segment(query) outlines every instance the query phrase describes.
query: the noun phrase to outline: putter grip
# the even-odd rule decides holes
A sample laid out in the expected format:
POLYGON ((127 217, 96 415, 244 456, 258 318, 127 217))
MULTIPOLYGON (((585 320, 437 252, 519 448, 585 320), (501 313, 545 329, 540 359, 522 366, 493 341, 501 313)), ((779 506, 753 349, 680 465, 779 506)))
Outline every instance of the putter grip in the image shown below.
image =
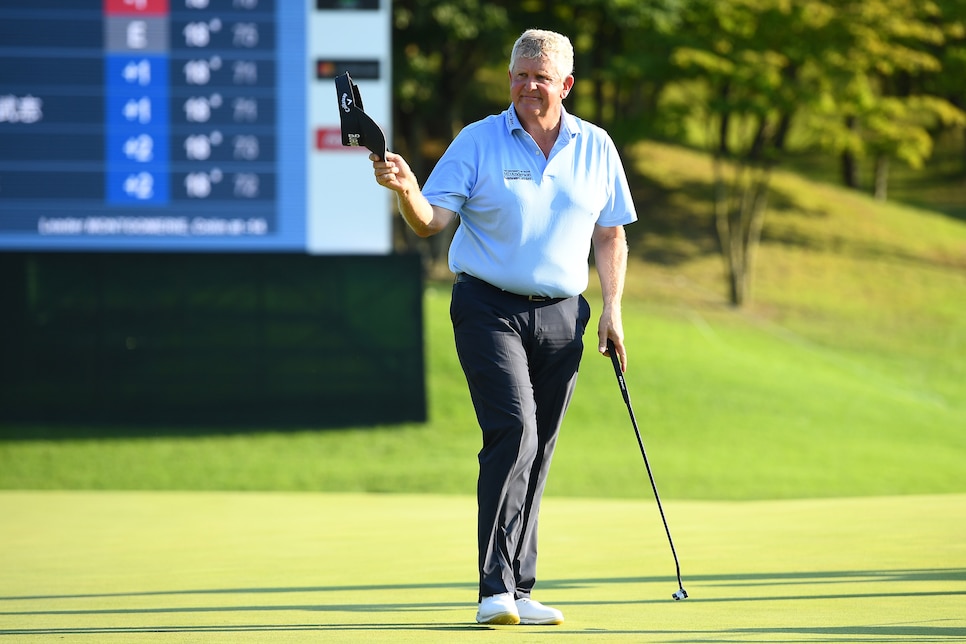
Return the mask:
POLYGON ((607 339, 607 347, 623 399, 628 406, 628 410, 631 415, 633 421, 633 413, 630 408, 630 399, 621 367, 620 361, 617 355, 615 346, 612 340, 607 339))
POLYGON ((616 348, 612 340, 608 338, 606 345, 613 365, 616 373, 619 379, 622 379, 622 374, 620 361, 618 355, 617 357, 616 348))

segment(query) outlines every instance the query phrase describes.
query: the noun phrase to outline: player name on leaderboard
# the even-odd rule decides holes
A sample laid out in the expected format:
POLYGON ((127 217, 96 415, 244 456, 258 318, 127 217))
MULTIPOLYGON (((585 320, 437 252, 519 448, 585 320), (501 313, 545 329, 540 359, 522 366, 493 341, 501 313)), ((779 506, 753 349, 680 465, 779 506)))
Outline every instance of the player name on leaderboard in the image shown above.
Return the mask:
POLYGON ((277 224, 276 0, 2 0, 0 23, 0 192, 0 231, 56 235, 267 235, 277 224))

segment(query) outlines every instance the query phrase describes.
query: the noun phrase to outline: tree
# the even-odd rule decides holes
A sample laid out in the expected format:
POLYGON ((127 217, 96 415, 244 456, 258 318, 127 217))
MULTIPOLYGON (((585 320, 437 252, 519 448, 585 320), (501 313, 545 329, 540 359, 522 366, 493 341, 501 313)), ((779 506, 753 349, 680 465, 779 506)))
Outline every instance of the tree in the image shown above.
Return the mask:
POLYGON ((842 126, 827 128, 832 148, 844 143, 843 157, 858 160, 870 157, 874 163, 874 194, 877 199, 886 200, 890 162, 896 158, 918 169, 931 154, 933 147, 932 130, 938 122, 947 125, 959 122, 964 115, 946 99, 922 91, 922 77, 941 71, 941 61, 937 55, 944 43, 943 15, 938 3, 903 0, 878 0, 874 2, 848 2, 839 7, 839 16, 831 30, 833 41, 841 46, 844 56, 828 56, 826 62, 829 76, 834 79, 833 108, 824 114, 833 114, 842 126))
POLYGON ((709 0, 696 0, 686 8, 684 26, 687 35, 672 54, 672 61, 695 81, 684 105, 687 117, 698 116, 706 125, 706 140, 712 154, 713 174, 713 207, 715 228, 725 265, 730 301, 738 307, 750 300, 751 281, 766 211, 772 171, 785 149, 787 136, 796 112, 816 94, 821 76, 816 73, 817 33, 828 24, 832 14, 822 2, 789 2, 781 0, 736 0, 725 4, 709 0))
MULTIPOLYGON (((966 75, 966 3, 962 0, 937 0, 940 12, 937 24, 942 30, 944 38, 942 46, 937 48, 936 55, 940 62, 941 68, 938 72, 927 74, 921 79, 923 92, 944 98, 952 106, 961 111, 966 109, 966 84, 962 83, 966 75)), ((962 133, 963 127, 961 122, 950 123, 946 122, 938 128, 938 135, 957 129, 962 133)), ((962 137, 962 166, 966 172, 966 137, 962 137)))
POLYGON ((938 16, 934 3, 915 0, 734 0, 725 3, 709 0, 691 0, 682 11, 684 31, 671 59, 689 77, 692 90, 678 106, 686 117, 705 122, 706 141, 712 153, 714 179, 713 208, 719 244, 725 263, 731 303, 739 306, 749 301, 756 253, 764 223, 772 170, 787 154, 788 135, 794 124, 808 132, 816 147, 859 158, 876 157, 883 191, 888 159, 899 158, 915 165, 931 152, 928 119, 958 119, 957 111, 940 97, 903 91, 902 80, 910 75, 939 68, 928 48, 942 41, 941 31, 934 23, 938 16))

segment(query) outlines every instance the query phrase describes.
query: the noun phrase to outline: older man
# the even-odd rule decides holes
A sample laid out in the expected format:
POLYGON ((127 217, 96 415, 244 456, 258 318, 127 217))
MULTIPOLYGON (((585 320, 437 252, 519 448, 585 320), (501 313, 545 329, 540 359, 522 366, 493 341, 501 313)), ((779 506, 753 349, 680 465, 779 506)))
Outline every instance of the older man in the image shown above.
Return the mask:
POLYGON ((396 192, 400 214, 421 237, 438 233, 458 217, 460 222, 449 251, 449 267, 456 275, 450 306, 457 350, 482 433, 478 486, 479 622, 490 624, 561 624, 562 612, 530 599, 536 579, 538 515, 559 428, 574 391, 590 309, 581 293, 587 288, 591 243, 604 298, 597 329, 599 351, 607 356, 607 339, 613 341, 622 365, 627 368, 620 308, 628 253, 623 226, 637 218, 617 149, 605 131, 568 113, 562 105, 574 85, 572 44, 564 35, 542 30, 527 30, 513 44, 508 71, 511 105, 503 112, 466 126, 453 141, 421 190, 405 159, 389 152, 384 162, 371 155, 377 183, 396 192))

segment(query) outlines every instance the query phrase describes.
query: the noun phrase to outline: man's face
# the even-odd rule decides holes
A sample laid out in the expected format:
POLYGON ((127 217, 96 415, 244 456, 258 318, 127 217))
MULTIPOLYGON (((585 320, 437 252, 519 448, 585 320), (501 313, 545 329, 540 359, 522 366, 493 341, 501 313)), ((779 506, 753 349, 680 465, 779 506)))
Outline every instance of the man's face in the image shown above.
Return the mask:
POLYGON ((543 117, 548 115, 554 116, 558 113, 563 100, 569 92, 573 84, 574 77, 569 75, 565 78, 560 78, 557 70, 547 58, 533 59, 519 58, 509 73, 511 99, 521 119, 528 116, 543 117))

